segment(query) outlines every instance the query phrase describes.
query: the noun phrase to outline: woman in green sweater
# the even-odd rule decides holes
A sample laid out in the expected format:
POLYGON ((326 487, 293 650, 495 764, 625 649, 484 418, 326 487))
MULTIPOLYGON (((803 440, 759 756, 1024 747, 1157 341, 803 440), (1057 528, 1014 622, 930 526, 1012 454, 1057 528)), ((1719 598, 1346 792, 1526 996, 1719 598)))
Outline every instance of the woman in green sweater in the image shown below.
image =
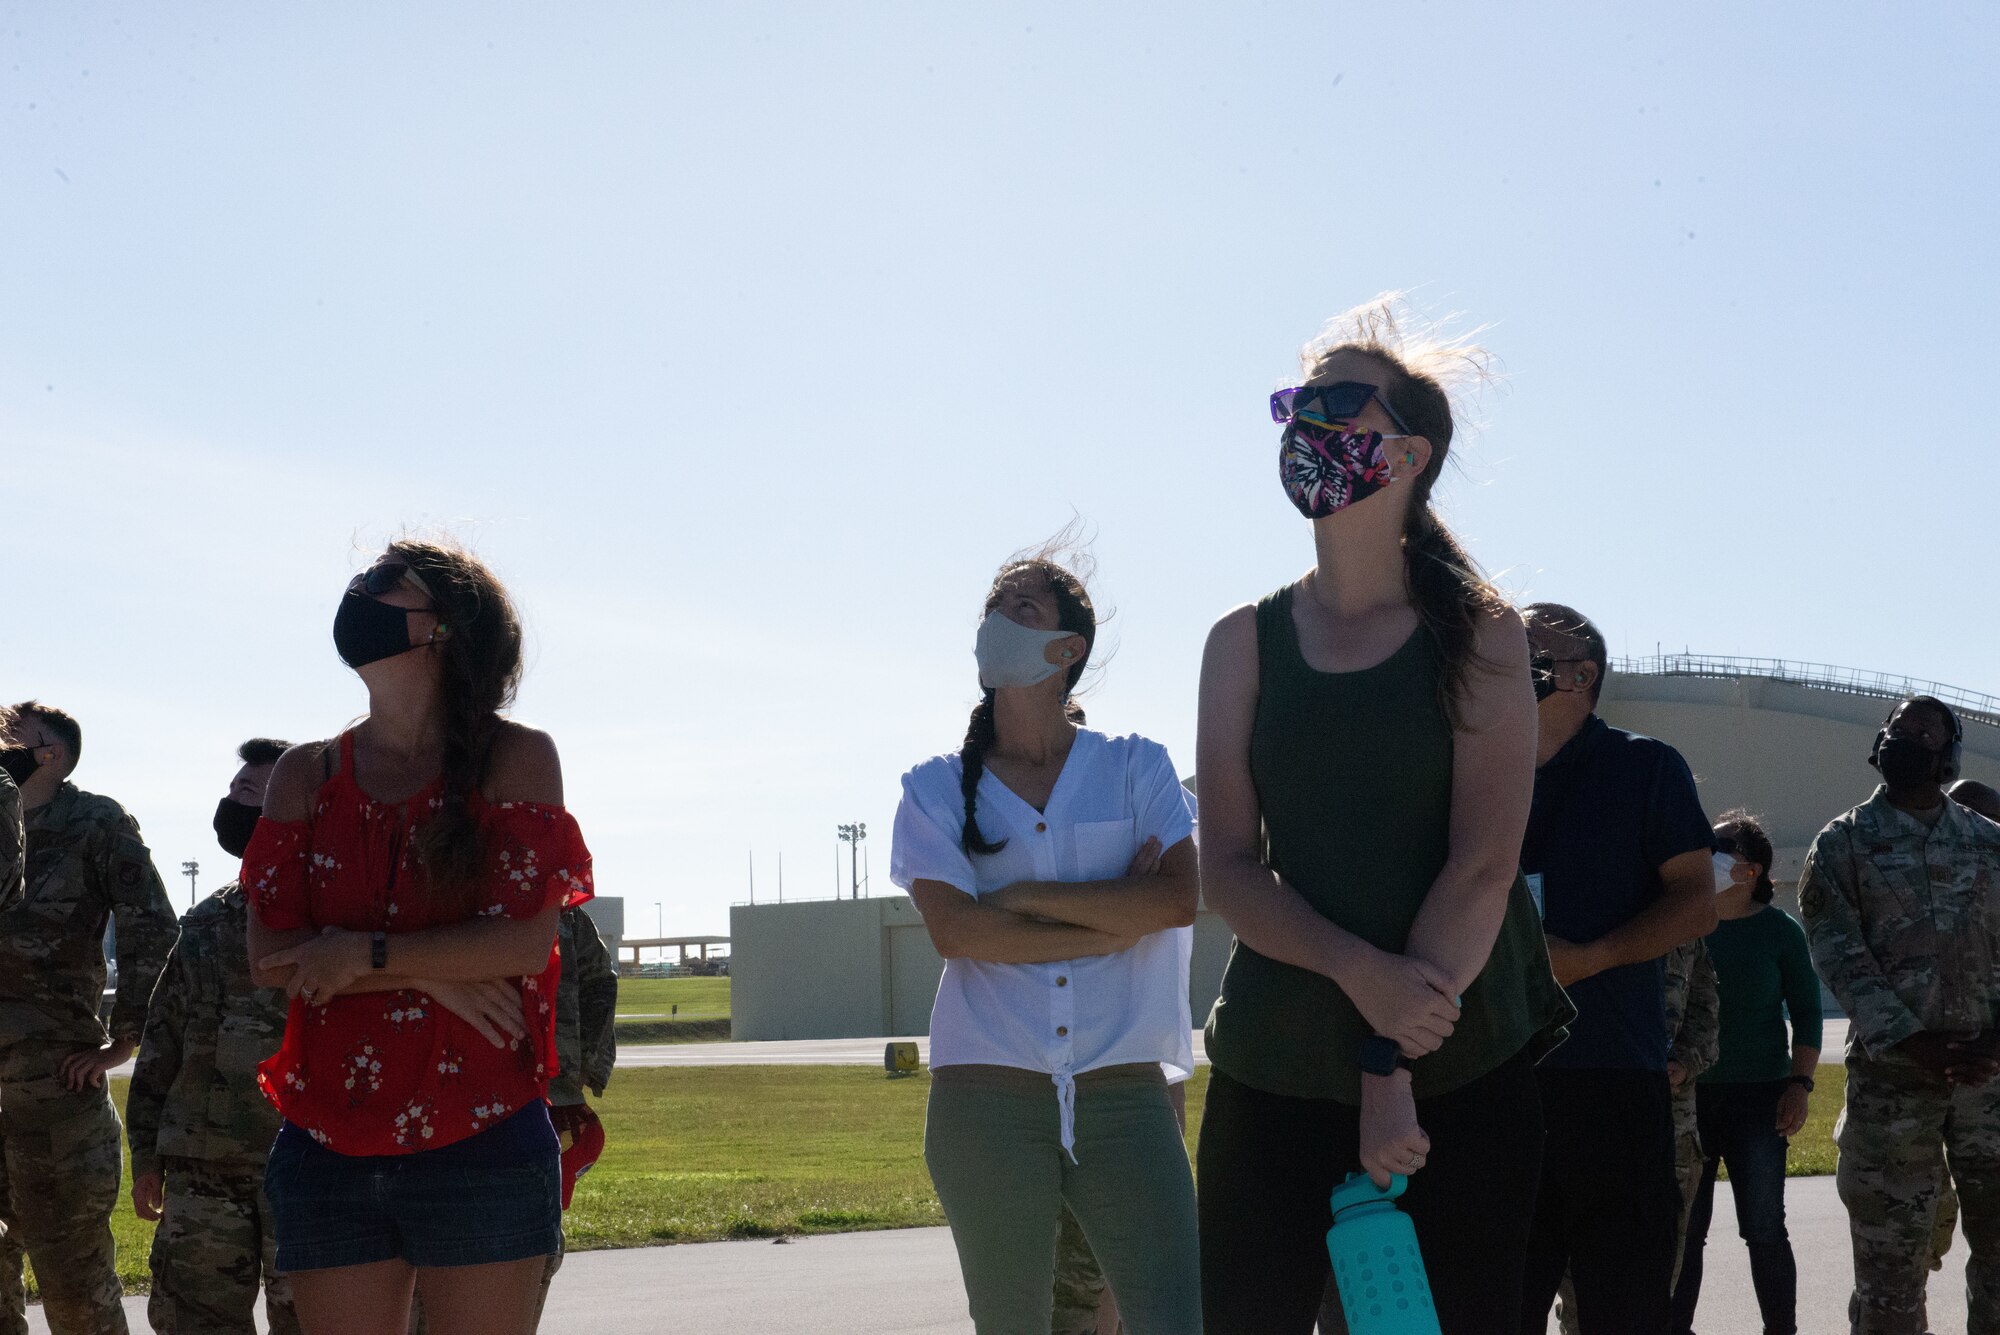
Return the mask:
POLYGON ((1754 816, 1734 810, 1717 821, 1719 926, 1706 940, 1720 992, 1719 1056, 1697 1085, 1697 1116, 1707 1162, 1690 1217, 1682 1269, 1674 1296, 1674 1331, 1690 1333, 1701 1282, 1703 1249, 1711 1217, 1718 1164, 1728 1165, 1740 1233, 1749 1248, 1752 1278, 1766 1335, 1794 1335, 1797 1270, 1783 1215, 1787 1140, 1804 1126, 1822 1041, 1821 991, 1801 925, 1772 903, 1772 843, 1754 816))

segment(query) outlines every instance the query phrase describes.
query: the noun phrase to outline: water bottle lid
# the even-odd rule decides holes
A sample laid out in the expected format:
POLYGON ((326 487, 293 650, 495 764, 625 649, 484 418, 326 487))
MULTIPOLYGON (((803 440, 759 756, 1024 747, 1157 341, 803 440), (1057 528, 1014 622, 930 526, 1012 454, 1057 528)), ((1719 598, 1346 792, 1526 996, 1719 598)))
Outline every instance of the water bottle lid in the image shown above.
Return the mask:
POLYGON ((1330 1204, 1335 1216, 1344 1210, 1365 1204, 1391 1202, 1403 1195, 1407 1188, 1408 1180, 1405 1175, 1392 1175, 1388 1188, 1378 1188, 1366 1173, 1349 1174, 1344 1183, 1333 1191, 1330 1204))

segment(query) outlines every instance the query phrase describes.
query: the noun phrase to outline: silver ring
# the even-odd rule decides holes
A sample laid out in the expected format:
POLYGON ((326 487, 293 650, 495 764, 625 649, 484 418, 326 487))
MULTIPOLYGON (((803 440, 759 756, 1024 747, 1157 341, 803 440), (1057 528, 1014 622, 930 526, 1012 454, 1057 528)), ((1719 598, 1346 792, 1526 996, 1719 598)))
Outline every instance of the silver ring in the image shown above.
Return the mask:
POLYGON ((316 997, 317 989, 311 988, 305 988, 301 989, 301 997, 311 1003, 316 997))

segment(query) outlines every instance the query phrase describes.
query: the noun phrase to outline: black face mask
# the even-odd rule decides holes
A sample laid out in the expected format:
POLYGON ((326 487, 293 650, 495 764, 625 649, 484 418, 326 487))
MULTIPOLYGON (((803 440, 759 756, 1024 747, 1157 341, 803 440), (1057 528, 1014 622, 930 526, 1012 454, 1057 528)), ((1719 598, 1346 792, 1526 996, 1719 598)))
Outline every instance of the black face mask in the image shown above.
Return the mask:
POLYGON ((358 591, 349 591, 343 597, 334 621, 333 636, 337 652, 350 668, 357 668, 399 655, 419 646, 410 644, 407 617, 411 610, 389 605, 358 591))
POLYGON ((1923 787, 1940 779, 1944 753, 1928 748, 1919 738, 1906 736, 1887 736, 1879 744, 1875 758, 1876 765, 1889 788, 1904 791, 1923 787))
POLYGON ((219 802, 214 818, 213 827, 221 847, 232 857, 240 859, 244 856, 262 811, 262 806, 254 806, 226 797, 219 802))
POLYGON ((1535 695, 1538 704, 1557 692, 1554 669, 1555 660, 1549 653, 1536 653, 1531 656, 1530 666, 1535 695))
POLYGON ((25 785, 41 766, 35 757, 33 748, 23 746, 0 749, 0 764, 13 780, 17 787, 25 785))

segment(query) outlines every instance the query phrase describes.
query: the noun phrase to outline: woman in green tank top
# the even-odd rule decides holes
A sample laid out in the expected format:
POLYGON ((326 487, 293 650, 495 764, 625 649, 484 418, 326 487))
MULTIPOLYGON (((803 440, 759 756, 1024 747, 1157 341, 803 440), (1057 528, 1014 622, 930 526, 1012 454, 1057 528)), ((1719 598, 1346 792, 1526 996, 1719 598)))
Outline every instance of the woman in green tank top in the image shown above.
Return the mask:
POLYGON ((1222 617, 1209 637, 1202 669, 1198 759, 1203 893, 1237 935, 1206 1035, 1212 1074, 1200 1139, 1198 1172, 1206 1329, 1210 1335, 1310 1333, 1326 1283, 1330 1192, 1350 1171, 1410 1178, 1403 1205, 1415 1222, 1444 1335, 1515 1331, 1541 1152, 1540 1106, 1531 1068, 1573 1014, 1549 967, 1537 914, 1517 864, 1533 788, 1537 712, 1523 624, 1440 522, 1429 501, 1454 433, 1445 375, 1481 355, 1456 344, 1414 350, 1401 337, 1390 302, 1353 311, 1305 351, 1305 385, 1273 396, 1284 490, 1312 526, 1318 562, 1300 581, 1222 617))

